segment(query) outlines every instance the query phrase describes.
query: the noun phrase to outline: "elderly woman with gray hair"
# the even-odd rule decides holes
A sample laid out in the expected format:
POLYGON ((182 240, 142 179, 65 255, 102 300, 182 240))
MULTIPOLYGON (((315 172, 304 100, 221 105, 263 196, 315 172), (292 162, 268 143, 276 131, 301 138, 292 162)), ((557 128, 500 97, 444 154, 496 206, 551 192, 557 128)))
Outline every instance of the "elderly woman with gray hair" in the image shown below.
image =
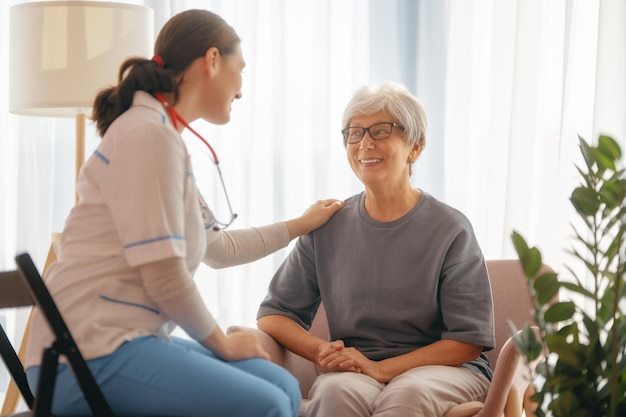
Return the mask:
POLYGON ((300 238, 273 278, 267 295, 258 312, 258 327, 271 335, 285 347, 317 364, 323 371, 312 386, 306 416, 356 417, 441 416, 454 405, 474 400, 484 400, 493 370, 483 352, 494 347, 493 310, 490 286, 483 256, 470 223, 464 215, 411 183, 412 164, 416 162, 425 146, 426 116, 421 104, 407 89, 396 83, 384 82, 360 88, 344 110, 342 134, 348 163, 364 187, 363 191, 347 199, 345 206, 324 226, 300 238), (321 301, 326 309, 330 331, 330 341, 317 338, 307 332, 321 301))

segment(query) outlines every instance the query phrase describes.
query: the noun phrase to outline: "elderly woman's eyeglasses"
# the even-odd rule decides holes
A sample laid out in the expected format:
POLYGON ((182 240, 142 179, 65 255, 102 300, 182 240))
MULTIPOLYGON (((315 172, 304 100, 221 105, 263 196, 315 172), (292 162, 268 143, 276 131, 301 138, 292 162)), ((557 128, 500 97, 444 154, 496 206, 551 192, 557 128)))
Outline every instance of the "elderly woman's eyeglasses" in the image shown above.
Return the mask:
POLYGON ((381 123, 377 123, 368 127, 348 127, 342 130, 344 142, 348 144, 355 144, 360 142, 363 138, 366 132, 368 132, 371 138, 375 140, 383 140, 389 138, 392 133, 393 128, 395 127, 404 131, 404 126, 391 122, 383 122, 381 123))

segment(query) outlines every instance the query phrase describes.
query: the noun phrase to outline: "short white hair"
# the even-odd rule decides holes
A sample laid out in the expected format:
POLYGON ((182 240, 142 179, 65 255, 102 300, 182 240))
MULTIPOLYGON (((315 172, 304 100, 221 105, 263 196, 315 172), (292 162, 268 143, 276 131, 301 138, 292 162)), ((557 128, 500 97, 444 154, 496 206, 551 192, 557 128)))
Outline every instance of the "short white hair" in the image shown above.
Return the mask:
POLYGON ((384 111, 390 114, 397 119, 398 123, 404 127, 404 136, 408 146, 419 144, 424 148, 427 129, 427 118, 424 108, 417 98, 403 85, 392 81, 383 81, 361 87, 356 91, 344 110, 342 121, 343 128, 349 127, 351 120, 358 115, 370 115, 384 111))

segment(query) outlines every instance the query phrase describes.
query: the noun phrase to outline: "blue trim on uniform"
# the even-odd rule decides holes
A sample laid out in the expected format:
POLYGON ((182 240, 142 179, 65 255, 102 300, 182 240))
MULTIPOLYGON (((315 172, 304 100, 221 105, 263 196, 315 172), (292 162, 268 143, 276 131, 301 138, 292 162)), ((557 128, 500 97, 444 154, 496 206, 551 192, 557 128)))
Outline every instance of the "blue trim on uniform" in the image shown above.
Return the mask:
POLYGON ((212 226, 216 224, 216 220, 214 218, 210 223, 205 225, 205 230, 207 230, 212 227, 212 226))
POLYGON ((127 249, 133 247, 151 243, 158 241, 170 239, 179 240, 185 240, 185 236, 177 235, 165 235, 167 236, 156 237, 158 238, 149 239, 132 243, 125 245, 124 248, 127 249))
POLYGON ((94 151, 94 155, 95 155, 108 165, 109 163, 110 165, 110 160, 97 150, 94 151))
POLYGON ((166 124, 167 119, 165 115, 161 113, 160 116, 161 114, 161 119, 163 124, 166 124))
POLYGON ((106 301, 108 301, 120 304, 129 305, 129 306, 138 307, 149 311, 157 315, 160 315, 160 311, 151 307, 136 303, 129 302, 111 298, 106 296, 100 295, 100 298, 106 301))

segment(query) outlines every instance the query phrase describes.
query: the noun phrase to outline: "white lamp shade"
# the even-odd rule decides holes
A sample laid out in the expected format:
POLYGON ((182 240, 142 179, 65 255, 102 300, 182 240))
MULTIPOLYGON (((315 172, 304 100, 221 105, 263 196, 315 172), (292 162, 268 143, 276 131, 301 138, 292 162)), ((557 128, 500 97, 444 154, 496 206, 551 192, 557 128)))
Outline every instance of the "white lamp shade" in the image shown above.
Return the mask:
POLYGON ((88 1, 41 1, 15 5, 10 9, 9 112, 26 115, 69 117, 91 109, 96 95, 101 89, 117 84, 118 71, 122 62, 132 56, 150 58, 153 41, 153 10, 145 6, 110 2, 88 1))

